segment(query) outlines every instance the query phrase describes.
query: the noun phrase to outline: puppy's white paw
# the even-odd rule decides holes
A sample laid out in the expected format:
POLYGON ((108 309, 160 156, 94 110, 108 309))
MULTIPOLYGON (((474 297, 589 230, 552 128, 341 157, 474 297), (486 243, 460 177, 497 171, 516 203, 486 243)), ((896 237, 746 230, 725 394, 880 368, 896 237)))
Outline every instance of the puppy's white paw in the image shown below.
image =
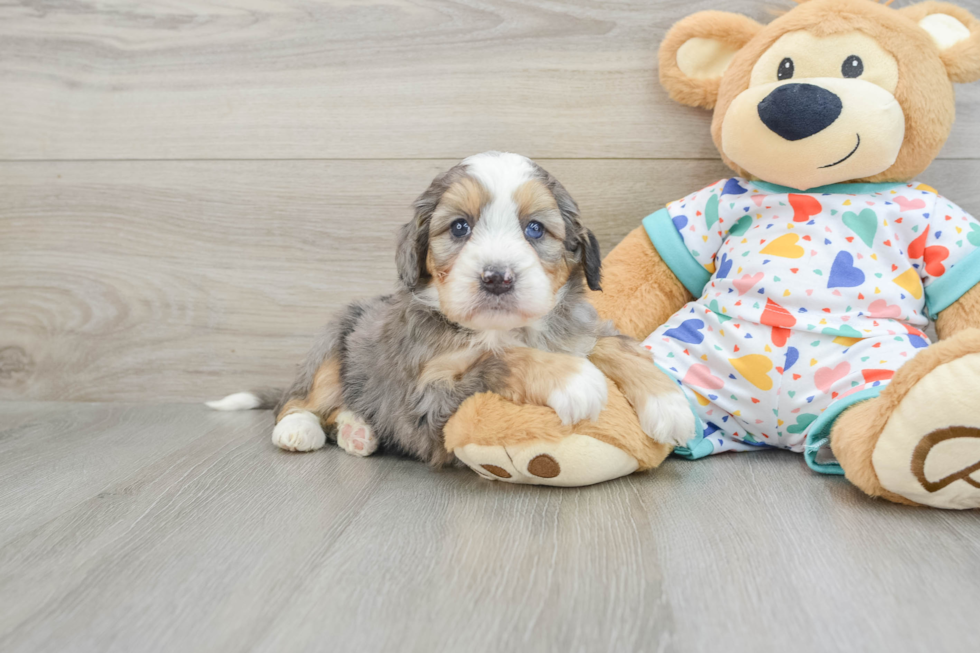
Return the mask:
POLYGON ((673 390, 665 394, 659 394, 649 395, 642 409, 638 412, 641 427, 646 434, 658 442, 674 446, 683 446, 696 435, 696 421, 694 415, 686 398, 680 390, 673 390))
POLYGON ((608 390, 606 377, 592 362, 586 359, 581 359, 582 366, 579 372, 567 379, 564 388, 553 391, 547 401, 547 405, 556 411, 563 424, 573 424, 586 419, 596 420, 608 401, 608 390))
POLYGON ((315 450, 323 447, 326 441, 325 434, 316 415, 307 411, 298 411, 286 415, 275 427, 272 434, 272 441, 276 446, 289 451, 305 452, 315 450))
POLYGON ((357 456, 365 457, 374 453, 378 447, 378 441, 371 427, 352 412, 344 409, 338 414, 336 422, 337 426, 337 441, 339 446, 348 453, 357 456))

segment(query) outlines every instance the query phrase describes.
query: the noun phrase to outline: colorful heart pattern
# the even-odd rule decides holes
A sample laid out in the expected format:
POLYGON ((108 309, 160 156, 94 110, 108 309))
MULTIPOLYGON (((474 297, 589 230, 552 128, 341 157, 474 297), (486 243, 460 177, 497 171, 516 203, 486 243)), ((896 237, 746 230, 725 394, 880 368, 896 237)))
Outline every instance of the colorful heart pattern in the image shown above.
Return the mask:
POLYGON ((858 214, 851 211, 844 212, 842 220, 844 225, 857 234, 860 239, 869 247, 872 247, 877 230, 878 222, 877 214, 872 209, 864 209, 858 214))
POLYGON ((787 432, 793 434, 800 434, 805 433, 809 426, 816 420, 818 416, 810 413, 802 413, 804 414, 797 415, 795 423, 787 427, 787 432))
POLYGON ((758 272, 752 275, 745 274, 740 278, 733 281, 732 284, 736 289, 740 296, 746 294, 750 290, 766 276, 763 272, 758 272))
POLYGON ((897 305, 889 305, 885 299, 878 299, 871 302, 868 308, 868 313, 871 317, 884 319, 891 318, 900 318, 903 314, 901 307, 897 305))
POLYGON ((913 211, 923 209, 927 206, 925 202, 922 198, 917 198, 910 200, 903 196, 896 196, 893 201, 899 206, 901 212, 913 211))
POLYGON ((866 276, 862 270, 854 265, 854 257, 850 252, 844 251, 839 251, 833 261, 827 283, 827 288, 854 287, 860 286, 865 282, 866 276))
POLYGON ((669 329, 663 333, 664 335, 682 342, 690 344, 700 344, 704 339, 704 335, 702 332, 705 326, 703 321, 696 319, 691 319, 683 321, 678 327, 669 329))
POLYGON ((723 253, 721 256, 720 263, 715 274, 716 278, 721 279, 726 279, 733 266, 733 260, 729 258, 727 254, 723 253))
POLYGON ((792 259, 802 258, 806 252, 804 248, 796 244, 800 241, 800 236, 796 234, 787 234, 777 238, 763 248, 759 253, 766 255, 792 259))
POLYGON ((730 236, 743 236, 748 231, 752 224, 752 217, 748 215, 744 215, 736 221, 729 231, 730 236))
POLYGON ((803 195, 790 193, 788 196, 788 201, 794 212, 793 219, 794 222, 807 222, 822 211, 822 206, 818 199, 811 195, 803 195))
POLYGON ((712 374, 709 367, 703 364, 696 364, 691 366, 683 379, 683 383, 704 389, 712 389, 717 390, 724 387, 724 381, 720 378, 712 374))
POLYGON ((967 238, 969 243, 975 247, 980 247, 980 224, 973 223, 969 225, 969 230, 967 234, 967 238))
MULTIPOLYGON (((770 446, 802 451, 815 422, 832 404, 853 393, 885 387, 900 367, 930 343, 924 332, 928 301, 953 301, 948 289, 970 288, 977 265, 960 263, 980 248, 980 223, 924 184, 870 184, 828 193, 787 192, 738 177, 721 181, 668 206, 667 228, 675 229, 691 257, 711 275, 697 298, 644 341, 657 363, 683 386, 702 425, 699 436, 687 446, 692 456, 770 446), (929 293, 932 282, 957 277, 963 280, 947 283, 943 292, 929 293)), ((675 239, 660 243, 656 229, 648 228, 659 251, 687 285, 693 282, 692 269, 675 239)))
POLYGON ((751 354, 736 358, 730 358, 729 362, 735 370, 746 379, 750 383, 760 390, 767 391, 773 388, 773 379, 767 374, 772 370, 773 366, 771 359, 764 355, 758 354, 751 354))
POLYGON ((814 376, 814 382, 818 390, 824 393, 829 393, 833 384, 845 378, 851 369, 850 363, 845 361, 832 368, 828 367, 821 368, 817 370, 814 376))

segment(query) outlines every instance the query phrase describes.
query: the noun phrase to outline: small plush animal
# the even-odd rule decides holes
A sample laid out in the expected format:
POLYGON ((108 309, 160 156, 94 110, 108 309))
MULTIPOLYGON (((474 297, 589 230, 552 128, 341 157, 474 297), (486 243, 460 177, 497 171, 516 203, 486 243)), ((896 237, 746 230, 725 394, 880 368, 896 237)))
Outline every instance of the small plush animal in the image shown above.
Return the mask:
MULTIPOLYGON (((601 316, 611 318, 621 331, 643 340, 658 364, 682 386, 699 423, 677 452, 689 458, 774 447, 802 453, 814 471, 845 476, 865 493, 901 503, 958 509, 980 506, 980 223, 929 185, 914 181, 939 152, 950 132, 954 115, 954 83, 980 80, 980 21, 955 5, 928 1, 897 9, 868 0, 803 0, 765 27, 741 15, 709 11, 691 15, 673 26, 660 47, 660 80, 675 101, 713 110, 711 133, 723 159, 737 173, 650 214, 605 260, 604 292, 592 298, 601 316), (923 329, 934 318, 940 341, 931 345, 923 329)), ((520 424, 531 411, 479 396, 466 401, 447 426, 450 447, 477 440, 507 450, 513 439, 492 423, 520 424)), ((538 439, 562 437, 558 429, 538 433, 538 439)))
MULTIPOLYGON (((322 448, 329 437, 350 454, 366 457, 380 448, 403 453, 437 466, 455 460, 444 439, 444 425, 466 398, 485 391, 536 411, 528 427, 543 420, 565 426, 584 422, 590 450, 615 452, 600 480, 635 470, 639 460, 648 467, 658 464, 670 450, 650 437, 671 441, 694 429, 694 415, 673 382, 655 366, 644 349, 597 317, 584 288, 599 289, 601 260, 596 237, 581 224, 577 205, 559 181, 526 157, 489 151, 469 158, 437 177, 415 203, 415 217, 400 230, 396 259, 400 281, 394 294, 348 305, 326 329, 307 358, 297 381, 284 393, 239 393, 208 405, 219 410, 276 407, 277 422, 271 438, 278 447, 296 452, 322 448), (621 409, 615 426, 594 422, 609 402, 621 409), (636 455, 621 454, 624 441, 636 455)), ((589 459, 560 464, 552 451, 546 447, 524 451, 523 472, 532 478, 581 485, 595 476, 589 459)), ((476 471, 489 478, 507 478, 512 462, 482 460, 476 471)))

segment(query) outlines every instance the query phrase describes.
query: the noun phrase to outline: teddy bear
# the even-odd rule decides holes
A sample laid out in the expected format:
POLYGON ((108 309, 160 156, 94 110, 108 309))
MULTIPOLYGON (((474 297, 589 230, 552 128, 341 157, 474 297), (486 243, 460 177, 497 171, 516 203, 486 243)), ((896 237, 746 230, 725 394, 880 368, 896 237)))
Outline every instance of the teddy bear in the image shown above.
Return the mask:
MULTIPOLYGON (((696 418, 696 431, 673 452, 688 459, 774 447, 801 453, 813 471, 845 477, 866 494, 899 503, 950 509, 980 508, 980 258, 980 222, 917 177, 939 153, 954 123, 954 84, 980 80, 980 20, 951 3, 925 2, 898 9, 870 0, 805 0, 765 26, 738 14, 715 11, 695 13, 671 27, 660 48, 660 81, 674 101, 714 111, 710 132, 723 160, 736 174, 654 211, 604 259, 602 292, 592 297, 596 309, 623 333, 642 341, 658 366, 678 383, 696 418), (932 344, 923 329, 933 320, 939 340, 932 344)), ((656 467, 671 449, 643 435, 631 406, 610 382, 610 400, 597 421, 563 426, 547 408, 516 405, 488 393, 468 398, 446 427, 446 448, 483 477, 515 483, 585 485, 656 467)))

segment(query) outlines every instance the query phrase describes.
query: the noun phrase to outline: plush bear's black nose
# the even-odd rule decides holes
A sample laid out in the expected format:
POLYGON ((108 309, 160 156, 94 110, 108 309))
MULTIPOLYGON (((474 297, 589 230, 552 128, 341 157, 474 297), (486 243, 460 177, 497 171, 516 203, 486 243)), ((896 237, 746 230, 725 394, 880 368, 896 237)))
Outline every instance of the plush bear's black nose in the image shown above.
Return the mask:
POLYGON ((481 284, 484 290, 495 295, 500 295, 509 292, 513 289, 514 275, 510 269, 500 269, 491 267, 484 270, 481 276, 481 284))
POLYGON ((758 112, 761 120, 769 129, 786 140, 793 141, 800 140, 821 132, 835 121, 842 113, 842 102, 837 95, 819 86, 803 83, 792 83, 778 87, 759 103, 758 112))

